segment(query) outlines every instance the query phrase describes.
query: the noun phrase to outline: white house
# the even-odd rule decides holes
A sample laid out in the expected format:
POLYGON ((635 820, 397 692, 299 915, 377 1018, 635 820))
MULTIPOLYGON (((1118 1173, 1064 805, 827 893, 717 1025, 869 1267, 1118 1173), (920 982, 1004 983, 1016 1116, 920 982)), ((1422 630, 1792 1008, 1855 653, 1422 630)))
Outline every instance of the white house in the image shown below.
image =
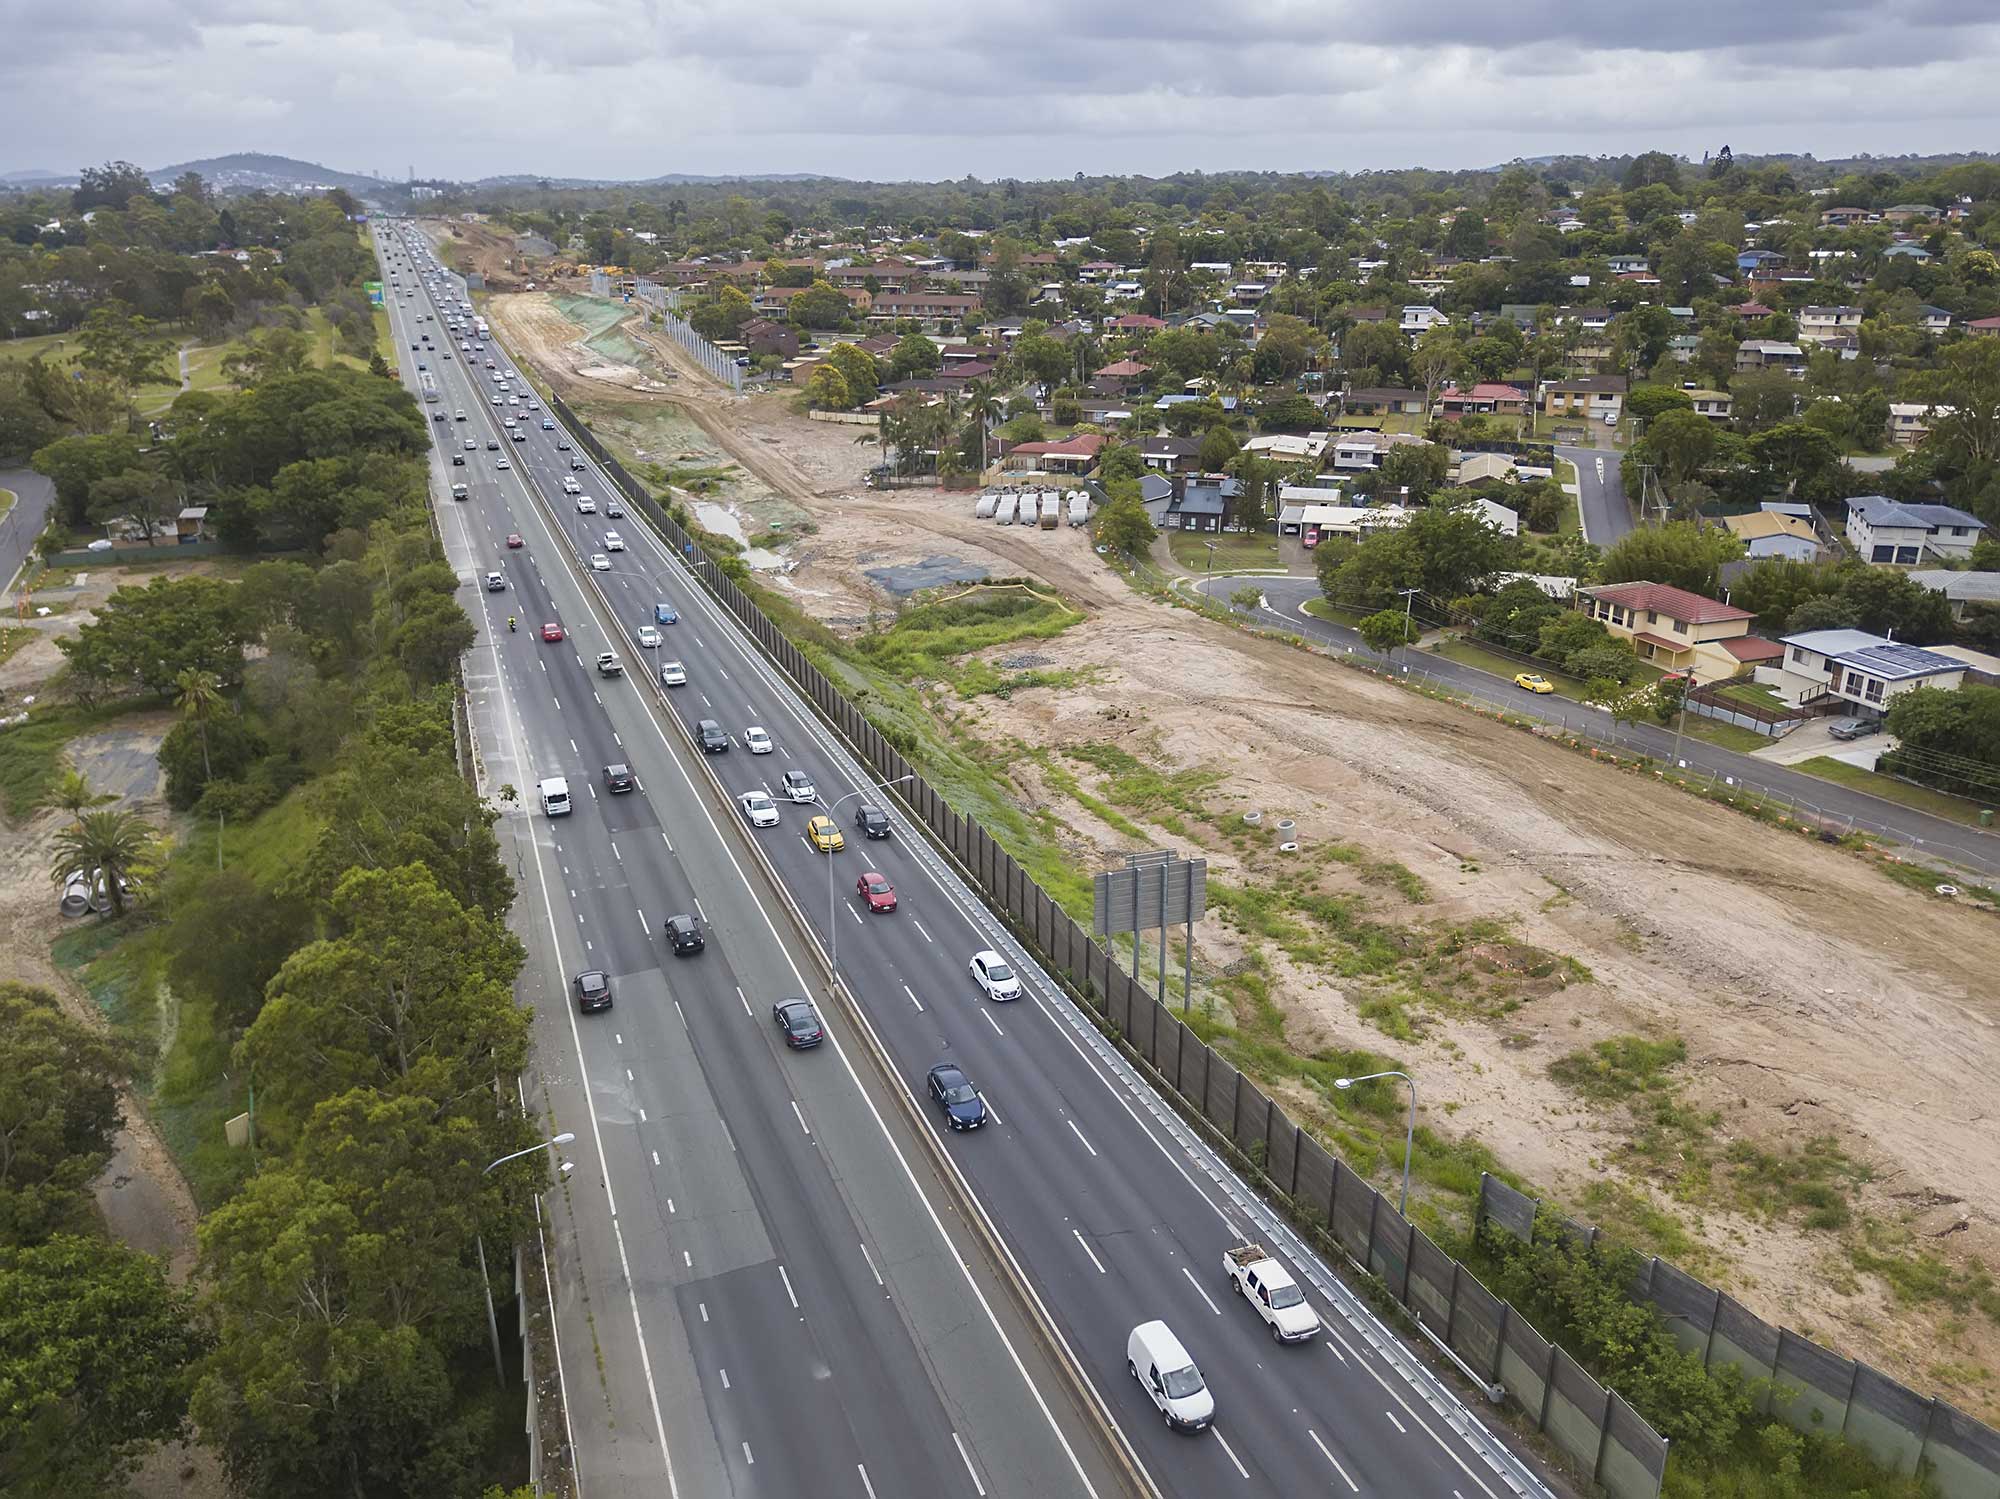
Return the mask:
POLYGON ((1928 554, 1948 560, 1968 558, 1986 523, 1952 506, 1925 504, 1903 504, 1882 495, 1850 497, 1846 536, 1863 560, 1876 564, 1916 565, 1928 554))
POLYGON ((1243 444, 1243 451, 1255 454, 1274 461, 1287 462, 1321 461, 1331 440, 1331 432, 1319 431, 1302 436, 1285 434, 1268 434, 1253 438, 1243 444))
POLYGON ((1785 653, 1779 665, 1757 667, 1755 678, 1790 704, 1801 705, 1828 698, 1852 705, 1864 716, 1880 716, 1900 694, 1924 686, 1953 690, 1962 685, 1966 664, 1936 651, 1897 642, 1861 630, 1831 629, 1782 637, 1785 653))
POLYGON ((1808 342, 1823 342, 1836 337, 1859 332, 1864 310, 1858 306, 1841 305, 1837 306, 1807 306, 1801 309, 1798 318, 1800 340, 1808 342))
POLYGON ((1437 308, 1427 305, 1407 305, 1401 309, 1400 328, 1406 335, 1420 335, 1435 326, 1450 322, 1449 317, 1437 308))
POLYGON ((1390 450, 1399 445, 1422 444, 1425 440, 1412 434, 1359 431, 1338 436, 1332 445, 1334 469, 1351 471, 1379 469, 1390 450))

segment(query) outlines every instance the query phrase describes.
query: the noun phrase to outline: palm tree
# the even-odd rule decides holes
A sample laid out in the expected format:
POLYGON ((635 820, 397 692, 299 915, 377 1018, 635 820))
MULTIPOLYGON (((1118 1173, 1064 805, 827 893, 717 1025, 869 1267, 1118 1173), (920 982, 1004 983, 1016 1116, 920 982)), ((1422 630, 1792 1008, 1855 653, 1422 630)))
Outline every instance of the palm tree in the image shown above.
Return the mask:
POLYGON ((87 878, 98 870, 114 916, 123 916, 125 905, 124 881, 146 861, 154 846, 154 829, 135 813, 118 810, 101 810, 82 813, 75 824, 55 838, 51 880, 60 889, 79 871, 87 878))
POLYGON ((225 702, 219 678, 213 673, 190 668, 182 670, 175 679, 178 695, 175 702, 183 719, 196 722, 202 747, 204 767, 204 781, 212 779, 207 736, 207 724, 220 710, 225 702))
POLYGON ((995 382, 983 379, 974 379, 966 382, 965 393, 968 408, 979 425, 981 462, 980 467, 982 479, 988 465, 988 440, 992 419, 1005 419, 1006 401, 995 382))
POLYGON ((111 795, 95 792, 84 774, 74 769, 65 769, 46 798, 47 804, 63 808, 75 819, 86 808, 98 806, 116 799, 111 795))

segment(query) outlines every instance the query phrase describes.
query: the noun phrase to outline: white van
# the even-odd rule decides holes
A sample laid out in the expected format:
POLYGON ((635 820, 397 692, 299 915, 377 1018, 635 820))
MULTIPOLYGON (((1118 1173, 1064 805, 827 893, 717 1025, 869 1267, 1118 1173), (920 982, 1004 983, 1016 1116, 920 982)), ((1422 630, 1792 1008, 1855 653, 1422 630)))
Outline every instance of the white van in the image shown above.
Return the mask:
POLYGON ((1128 1340, 1128 1370, 1148 1394, 1170 1428, 1183 1431, 1200 1431, 1212 1423, 1215 1409, 1213 1398, 1191 1357, 1164 1321, 1152 1321, 1133 1328, 1128 1340))
POLYGON ((546 815, 552 817, 568 815, 572 809, 569 789, 565 778, 555 777, 542 780, 538 788, 542 809, 546 815))

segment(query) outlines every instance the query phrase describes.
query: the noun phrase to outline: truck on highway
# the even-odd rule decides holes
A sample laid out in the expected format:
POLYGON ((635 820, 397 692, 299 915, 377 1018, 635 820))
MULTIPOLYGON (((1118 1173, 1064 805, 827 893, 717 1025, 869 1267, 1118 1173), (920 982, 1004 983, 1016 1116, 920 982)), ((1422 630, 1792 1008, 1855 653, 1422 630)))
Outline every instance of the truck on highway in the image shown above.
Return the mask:
POLYGON ((1041 529, 1048 530, 1056 529, 1060 523, 1061 502, 1057 492, 1049 491, 1041 494, 1039 523, 1041 529))
POLYGON ((1321 1322, 1288 1270, 1259 1245, 1247 1242, 1225 1250, 1224 1269, 1235 1292, 1250 1303, 1267 1324, 1275 1341, 1287 1343, 1304 1342, 1318 1335, 1321 1322))

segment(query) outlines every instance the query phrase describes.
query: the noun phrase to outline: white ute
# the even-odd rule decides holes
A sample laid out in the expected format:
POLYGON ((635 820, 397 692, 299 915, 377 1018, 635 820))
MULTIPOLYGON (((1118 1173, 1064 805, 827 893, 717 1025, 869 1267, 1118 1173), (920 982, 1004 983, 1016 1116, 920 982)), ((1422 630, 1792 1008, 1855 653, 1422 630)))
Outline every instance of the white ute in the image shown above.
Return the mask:
POLYGON ((1320 1321, 1288 1270, 1257 1244, 1247 1243, 1225 1250, 1224 1268, 1234 1290, 1254 1307, 1267 1324, 1275 1341, 1288 1343, 1308 1341, 1319 1333, 1320 1321))

